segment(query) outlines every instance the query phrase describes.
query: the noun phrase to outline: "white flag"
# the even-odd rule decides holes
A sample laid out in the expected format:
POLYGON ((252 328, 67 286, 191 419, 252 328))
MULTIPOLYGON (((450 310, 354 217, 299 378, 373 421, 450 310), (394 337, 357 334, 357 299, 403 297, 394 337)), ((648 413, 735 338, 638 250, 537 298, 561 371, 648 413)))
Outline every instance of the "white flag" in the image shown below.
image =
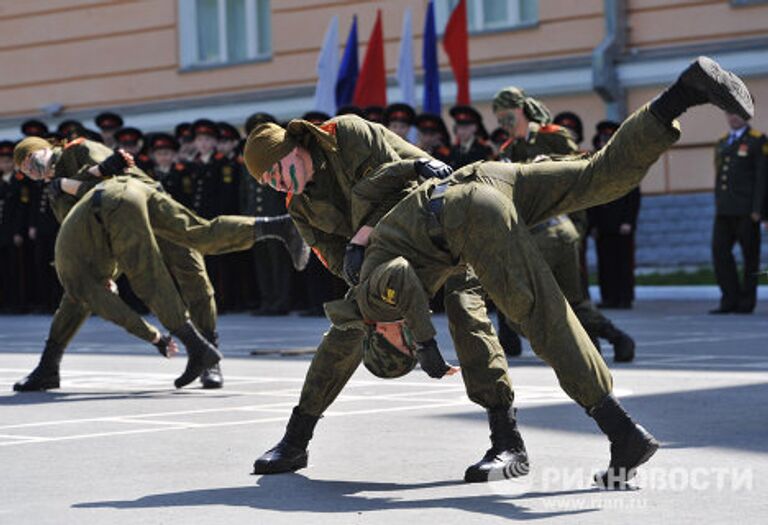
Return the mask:
POLYGON ((401 91, 401 101, 415 107, 416 102, 415 97, 415 80, 413 54, 412 43, 413 37, 411 17, 411 11, 409 7, 404 13, 397 74, 398 81, 401 91))
POLYGON ((313 110, 321 111, 334 116, 336 112, 336 99, 335 91, 338 71, 339 57, 338 28, 338 17, 334 16, 330 23, 326 32, 321 50, 317 62, 317 73, 318 77, 313 110))

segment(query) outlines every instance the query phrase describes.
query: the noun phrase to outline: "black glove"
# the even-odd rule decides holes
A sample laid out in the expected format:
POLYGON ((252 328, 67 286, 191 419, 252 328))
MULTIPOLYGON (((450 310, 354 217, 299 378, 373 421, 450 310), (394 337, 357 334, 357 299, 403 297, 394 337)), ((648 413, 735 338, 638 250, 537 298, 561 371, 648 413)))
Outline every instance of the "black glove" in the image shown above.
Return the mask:
POLYGON ((351 243, 346 246, 343 262, 343 272, 344 278, 348 285, 353 286, 358 284, 360 279, 360 271, 364 260, 365 246, 351 243))
POLYGON ((433 178, 444 179, 448 177, 453 173, 453 169, 445 163, 435 159, 420 158, 415 161, 415 170, 417 174, 424 178, 433 178))
POLYGON ((62 183, 62 178, 54 178, 48 185, 48 191, 50 198, 55 199, 59 197, 63 194, 62 183))
POLYGON ((157 343, 152 343, 157 349, 160 354, 169 359, 168 351, 168 347, 172 339, 170 335, 164 335, 166 336, 161 336, 157 343))
POLYGON ((427 373, 430 377, 440 379, 451 369, 450 365, 446 362, 441 354, 434 338, 425 341, 416 343, 416 347, 415 356, 421 366, 422 370, 427 373))
POLYGON ((120 152, 115 152, 101 163, 99 165, 99 169, 103 177, 110 177, 124 172, 130 165, 120 152))

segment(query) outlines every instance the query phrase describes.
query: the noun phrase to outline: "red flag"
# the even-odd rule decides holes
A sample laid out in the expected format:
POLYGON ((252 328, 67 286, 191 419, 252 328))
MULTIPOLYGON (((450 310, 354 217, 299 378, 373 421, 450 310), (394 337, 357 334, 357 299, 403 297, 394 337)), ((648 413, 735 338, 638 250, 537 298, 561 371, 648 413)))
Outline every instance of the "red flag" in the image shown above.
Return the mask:
POLYGON ((379 9, 374 27, 372 31, 360 73, 357 82, 353 99, 353 103, 359 107, 364 107, 372 105, 387 106, 386 87, 386 71, 385 66, 383 34, 381 16, 381 10, 379 9))
POLYGON ((460 0, 459 4, 454 9, 445 28, 443 39, 443 46, 449 58, 450 63, 457 85, 457 95, 456 104, 461 105, 470 105, 469 84, 468 28, 466 8, 466 0, 460 0))

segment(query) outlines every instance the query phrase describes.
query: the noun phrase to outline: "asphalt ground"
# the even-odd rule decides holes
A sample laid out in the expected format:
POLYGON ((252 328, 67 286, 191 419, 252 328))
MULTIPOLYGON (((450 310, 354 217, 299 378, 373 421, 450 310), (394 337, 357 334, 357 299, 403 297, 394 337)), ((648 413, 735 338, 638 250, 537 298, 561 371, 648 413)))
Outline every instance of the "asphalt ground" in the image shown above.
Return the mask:
MULTIPOLYGON (((205 392, 196 385, 176 391, 171 382, 184 368, 184 356, 166 362, 153 348, 98 319, 89 319, 64 358, 61 389, 43 393, 14 394, 10 386, 35 366, 51 318, 44 316, 0 316, 0 524, 267 523, 378 523, 461 524, 529 520, 545 523, 765 523, 768 506, 768 304, 761 304, 754 315, 708 316, 712 301, 641 300, 632 311, 606 312, 638 341, 638 358, 634 364, 613 365, 608 344, 602 347, 614 375, 616 391, 631 414, 662 442, 662 448, 640 472, 630 491, 603 491, 592 485, 591 476, 608 462, 608 444, 591 419, 562 393, 551 370, 529 352, 510 362, 520 425, 531 460, 531 475, 516 480, 470 485, 462 482, 464 468, 480 458, 489 444, 485 413, 467 400, 460 377, 432 380, 418 369, 400 380, 379 380, 361 368, 319 424, 310 448, 310 467, 293 474, 258 477, 249 475, 253 460, 280 438, 311 358, 306 352, 315 347, 327 323, 322 319, 225 315, 220 320, 225 389, 205 392)), ((436 316, 443 353, 455 360, 443 316, 436 316)))

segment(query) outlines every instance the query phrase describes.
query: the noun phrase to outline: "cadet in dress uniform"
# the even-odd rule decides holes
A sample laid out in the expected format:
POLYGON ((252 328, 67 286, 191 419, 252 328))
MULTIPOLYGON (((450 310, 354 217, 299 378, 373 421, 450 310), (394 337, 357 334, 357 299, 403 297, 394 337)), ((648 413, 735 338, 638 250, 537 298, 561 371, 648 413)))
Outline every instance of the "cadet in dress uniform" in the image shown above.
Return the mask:
POLYGON ((458 169, 468 164, 482 160, 489 160, 493 158, 493 151, 482 138, 483 135, 487 136, 482 120, 482 116, 475 109, 470 106, 457 105, 450 109, 450 114, 454 121, 454 131, 455 143, 451 148, 450 159, 449 163, 454 169, 458 169))

